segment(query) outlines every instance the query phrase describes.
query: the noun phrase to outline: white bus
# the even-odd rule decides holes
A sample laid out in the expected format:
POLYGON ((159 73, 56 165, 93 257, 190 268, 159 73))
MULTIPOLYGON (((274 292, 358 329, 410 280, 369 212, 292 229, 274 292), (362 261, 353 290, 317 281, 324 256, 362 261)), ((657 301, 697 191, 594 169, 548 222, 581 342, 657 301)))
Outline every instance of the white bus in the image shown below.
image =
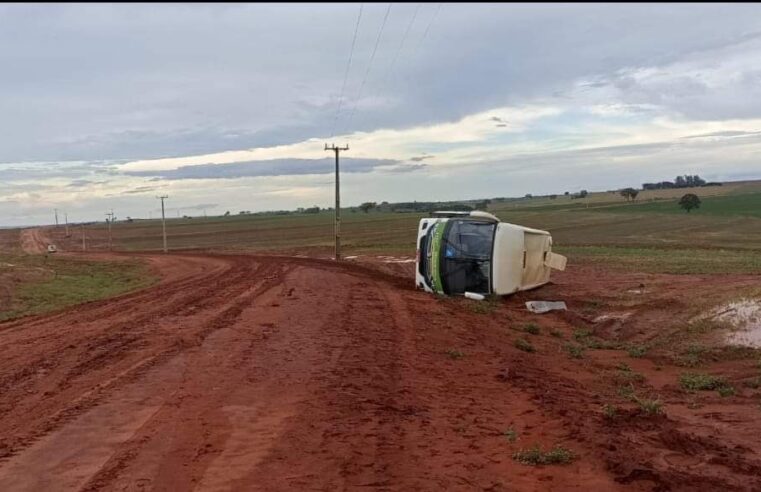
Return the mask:
POLYGON ((485 295, 506 295, 525 290, 532 289, 547 283, 552 269, 565 270, 566 258, 552 252, 552 238, 549 232, 503 222, 491 214, 479 211, 466 212, 434 212, 433 217, 421 219, 418 230, 416 272, 416 286, 429 292, 445 295, 456 295, 468 292, 485 295))

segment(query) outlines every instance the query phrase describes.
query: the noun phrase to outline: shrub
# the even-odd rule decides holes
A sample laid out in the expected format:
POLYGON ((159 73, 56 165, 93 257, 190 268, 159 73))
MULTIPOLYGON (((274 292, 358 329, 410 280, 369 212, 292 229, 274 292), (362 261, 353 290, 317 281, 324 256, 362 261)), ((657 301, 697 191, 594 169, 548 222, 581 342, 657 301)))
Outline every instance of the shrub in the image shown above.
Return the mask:
POLYGON ((514 344, 516 348, 517 348, 523 351, 531 353, 535 352, 535 349, 532 344, 528 341, 522 338, 516 340, 514 344))
POLYGON ((537 465, 562 464, 569 464, 574 458, 573 453, 559 445, 546 452, 541 449, 537 444, 531 448, 520 450, 513 454, 513 459, 521 463, 534 466, 537 465))
POLYGON ((726 385, 724 379, 720 377, 702 373, 685 373, 680 375, 679 381, 681 388, 691 391, 713 390, 718 389, 726 385))
POLYGON ((530 334, 534 335, 538 335, 540 333, 540 329, 538 325, 537 324, 532 322, 533 323, 528 323, 523 326, 523 331, 530 334))

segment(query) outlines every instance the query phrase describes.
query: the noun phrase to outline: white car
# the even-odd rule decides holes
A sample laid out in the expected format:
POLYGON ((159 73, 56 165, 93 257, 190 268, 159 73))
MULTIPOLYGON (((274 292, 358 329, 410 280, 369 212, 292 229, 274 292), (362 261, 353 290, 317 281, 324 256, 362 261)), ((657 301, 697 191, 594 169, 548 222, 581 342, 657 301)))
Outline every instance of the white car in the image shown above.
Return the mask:
POLYGON ((455 295, 467 293, 505 295, 538 287, 549 282, 551 269, 565 270, 566 258, 552 252, 552 238, 549 232, 503 222, 488 212, 473 211, 469 212, 434 212, 433 217, 421 219, 418 230, 416 272, 416 286, 429 292, 445 295, 455 295))

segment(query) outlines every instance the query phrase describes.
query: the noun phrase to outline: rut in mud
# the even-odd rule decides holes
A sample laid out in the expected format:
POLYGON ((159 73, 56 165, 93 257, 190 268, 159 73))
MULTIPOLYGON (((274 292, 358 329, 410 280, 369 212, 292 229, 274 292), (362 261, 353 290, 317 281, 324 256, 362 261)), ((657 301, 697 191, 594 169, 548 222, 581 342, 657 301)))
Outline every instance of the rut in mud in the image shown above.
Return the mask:
POLYGON ((570 337, 576 321, 560 314, 545 315, 540 336, 515 333, 526 319, 518 298, 502 303, 491 316, 472 311, 462 300, 442 300, 411 290, 408 279, 355 265, 300 258, 211 255, 143 255, 165 278, 154 288, 48 315, 0 324, 0 343, 4 350, 0 366, 0 490, 332 490, 370 488, 402 490, 532 490, 550 488, 593 490, 744 489, 761 487, 758 438, 748 434, 758 423, 738 409, 703 418, 676 413, 652 418, 636 415, 611 421, 601 413, 606 389, 597 378, 601 366, 589 361, 581 365, 562 354, 562 343, 546 333, 552 328, 570 337), (577 459, 565 466, 533 467, 515 462, 512 453, 537 443, 546 448, 559 444, 573 451, 577 459), (529 354, 514 347, 516 338, 530 337, 538 352, 529 354), (518 439, 511 443, 504 434, 513 428, 518 439))

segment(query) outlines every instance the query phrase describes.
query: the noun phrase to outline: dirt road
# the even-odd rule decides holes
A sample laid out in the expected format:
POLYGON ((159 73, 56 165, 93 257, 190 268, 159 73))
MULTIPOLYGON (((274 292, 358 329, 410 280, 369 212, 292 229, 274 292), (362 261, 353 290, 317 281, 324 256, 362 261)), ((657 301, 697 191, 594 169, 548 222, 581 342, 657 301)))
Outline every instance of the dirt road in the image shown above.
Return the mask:
MULTIPOLYGON (((576 362, 563 355, 560 340, 545 334, 531 338, 538 352, 526 353, 513 346, 518 334, 509 328, 527 320, 517 298, 501 305, 489 316, 473 311, 461 300, 440 300, 411 290, 408 279, 357 266, 303 258, 190 255, 144 256, 165 278, 159 286, 111 300, 96 302, 51 315, 0 324, 0 490, 620 490, 747 490, 761 487, 757 438, 758 423, 738 406, 731 413, 715 411, 711 422, 675 415, 609 421, 601 413, 606 388, 596 375, 616 360, 576 362), (560 443, 577 457, 570 465, 531 467, 512 460, 513 452, 537 444, 547 448, 560 443), (515 443, 504 435, 507 429, 516 430, 515 443)), ((553 313, 541 318, 542 330, 556 329, 570 339, 575 321, 553 313)))
POLYGON ((32 254, 42 254, 47 252, 47 247, 49 243, 45 229, 37 227, 20 230, 20 238, 21 248, 25 253, 32 254))

